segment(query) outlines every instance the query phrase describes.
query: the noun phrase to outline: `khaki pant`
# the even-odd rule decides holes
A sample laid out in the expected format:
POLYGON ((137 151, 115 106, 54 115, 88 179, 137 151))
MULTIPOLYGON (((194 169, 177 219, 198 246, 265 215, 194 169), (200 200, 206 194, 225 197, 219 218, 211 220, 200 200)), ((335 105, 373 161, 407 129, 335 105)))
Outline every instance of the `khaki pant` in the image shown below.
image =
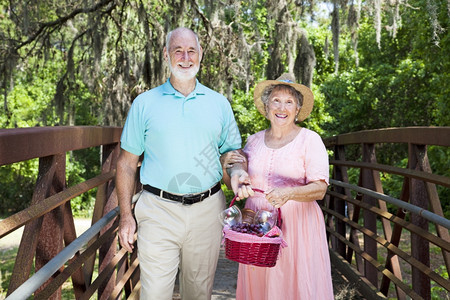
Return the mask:
POLYGON ((214 276, 217 265, 222 235, 222 226, 219 221, 218 216, 225 206, 225 195, 220 191, 201 202, 191 205, 186 205, 165 199, 143 190, 135 208, 135 213, 138 225, 138 256, 140 267, 141 292, 140 299, 145 300, 155 299, 160 300, 171 300, 178 268, 180 269, 179 277, 180 293, 183 300, 206 300, 211 298, 214 276))

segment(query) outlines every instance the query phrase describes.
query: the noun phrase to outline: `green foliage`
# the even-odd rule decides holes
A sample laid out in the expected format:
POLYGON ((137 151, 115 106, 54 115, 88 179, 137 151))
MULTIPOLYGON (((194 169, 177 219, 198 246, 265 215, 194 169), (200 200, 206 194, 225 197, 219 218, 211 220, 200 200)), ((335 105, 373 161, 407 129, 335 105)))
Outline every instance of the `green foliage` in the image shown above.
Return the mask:
MULTIPOLYGON (((8 216, 20 211, 28 207, 31 201, 37 178, 38 170, 38 158, 30 160, 0 167, 0 181, 2 184, 0 191, 0 215, 8 216)), ((75 185, 100 174, 101 170, 99 148, 89 148, 69 153, 66 158, 66 183, 68 187, 75 185)), ((92 211, 95 203, 96 193, 97 189, 93 189, 71 200, 71 205, 75 216, 80 217, 87 217, 92 211)))
MULTIPOLYGON (((447 3, 433 1, 437 9, 434 13, 426 0, 413 0, 399 7, 402 20, 395 35, 382 26, 380 48, 377 43, 371 4, 364 1, 359 22, 357 52, 360 61, 357 67, 350 27, 343 21, 347 16, 346 6, 342 6, 339 51, 339 71, 336 75, 329 14, 310 15, 318 9, 317 5, 300 9, 291 2, 286 7, 287 15, 276 14, 267 1, 241 1, 230 3, 197 1, 169 6, 166 1, 112 3, 89 13, 78 13, 67 22, 60 18, 79 8, 90 8, 91 2, 82 3, 69 1, 63 5, 47 2, 20 3, 0 1, 0 39, 5 42, 0 44, 0 89, 4 104, 0 108, 0 127, 5 128, 64 125, 87 125, 122 124, 133 95, 164 80, 166 75, 161 52, 166 31, 177 26, 188 26, 198 31, 205 50, 200 76, 202 82, 222 92, 230 85, 229 94, 244 144, 249 135, 269 127, 269 123, 255 108, 253 102, 253 89, 256 83, 266 78, 266 70, 273 48, 278 43, 282 51, 280 59, 288 70, 289 37, 282 41, 276 33, 284 21, 299 24, 295 30, 307 32, 308 39, 314 49, 316 61, 312 87, 315 97, 313 113, 300 125, 318 132, 324 137, 343 133, 376 128, 419 125, 450 126, 449 96, 450 52, 450 34, 445 30, 449 25, 447 3), (40 25, 53 22, 59 23, 53 27, 47 27, 31 43, 25 43, 40 25), (328 40, 328 50, 324 47, 328 40)), ((37 172, 37 161, 0 167, 2 187, 0 194, 3 199, 30 199, 37 172), (17 188, 12 187, 16 181, 21 183, 17 188)), ((99 150, 88 149, 70 154, 67 161, 67 183, 72 186, 100 172, 99 150)), ((384 144, 377 152, 379 162, 398 166, 404 164, 405 150, 384 144)), ((448 151, 430 147, 429 154, 433 172, 446 175, 448 151)), ((395 176, 382 175, 386 191, 397 196, 401 180, 395 176)), ((91 206, 95 195, 93 191, 71 201, 80 211, 91 206)), ((2 200, 0 211, 5 212, 22 208, 23 201, 13 205, 2 200)), ((360 157, 359 150, 350 148, 346 154, 348 159, 360 157)), ((437 187, 442 200, 448 203, 448 189, 437 187)), ((382 23, 391 25, 393 15, 384 11, 382 23)))
MULTIPOLYGON (((436 146, 429 146, 427 152, 430 163, 431 169, 434 174, 450 177, 450 149, 442 147, 436 146)), ((447 219, 450 219, 450 189, 442 186, 437 186, 437 190, 444 215, 447 219)))
MULTIPOLYGON (((324 94, 332 120, 325 124, 325 129, 334 134, 368 129, 403 126, 448 126, 450 111, 448 99, 449 95, 449 78, 450 66, 448 60, 443 58, 449 56, 449 34, 441 32, 439 36, 439 46, 435 45, 431 39, 431 25, 423 21, 429 19, 429 12, 425 9, 412 9, 401 6, 402 23, 394 37, 386 30, 381 31, 381 48, 377 46, 375 39, 375 30, 369 17, 363 12, 360 23, 358 46, 359 62, 358 68, 349 64, 340 62, 340 73, 323 72, 319 76, 322 82, 321 89, 324 94)), ((345 61, 351 61, 344 58, 354 55, 349 49, 340 52, 341 58, 345 61)), ((442 12, 439 15, 441 26, 448 24, 448 18, 442 12)), ((319 55, 318 62, 319 69, 325 70, 326 63, 319 55)), ((416 1, 413 6, 424 8, 427 3, 423 1, 416 1)), ((344 31, 340 33, 345 40, 348 33, 344 31)), ((315 39, 322 39, 316 33, 315 39)), ((444 10, 446 4, 440 3, 444 10)))
POLYGON ((344 72, 338 75, 330 75, 328 80, 322 86, 322 91, 326 95, 332 121, 325 124, 326 129, 334 133, 350 132, 368 129, 395 127, 437 125, 432 118, 436 103, 429 95, 429 87, 425 84, 429 79, 425 71, 423 61, 413 61, 408 58, 399 62, 399 67, 388 64, 378 64, 368 69, 360 68, 356 71, 344 72))
POLYGON ((238 124, 241 135, 243 141, 243 145, 245 145, 245 142, 249 136, 257 132, 265 129, 269 127, 269 121, 263 116, 259 112, 256 108, 253 102, 253 88, 247 93, 241 90, 236 90, 233 97, 232 106, 235 116, 236 121, 238 124))
MULTIPOLYGON (((437 282, 431 281, 432 285, 431 290, 431 299, 436 300, 445 299, 446 295, 448 298, 448 291, 444 288, 438 285, 437 286, 437 282)), ((449 280, 449 275, 445 265, 442 265, 437 269, 434 271, 445 279, 449 280)))
MULTIPOLYGON (((332 49, 326 49, 325 46, 327 42, 330 43, 331 37, 331 33, 328 28, 327 24, 320 26, 308 26, 305 24, 309 39, 314 49, 316 60, 316 64, 314 70, 314 74, 313 83, 319 87, 320 87, 327 78, 327 75, 334 72, 334 63, 333 56, 328 53, 332 49)), ((329 44, 328 48, 332 46, 329 44)), ((315 95, 316 97, 316 91, 314 91, 315 95)))
MULTIPOLYGON (((89 148, 72 152, 72 155, 68 156, 66 169, 67 175, 67 186, 73 186, 86 180, 95 177, 101 173, 100 154, 98 148, 89 148)), ((75 217, 88 217, 93 210, 95 203, 97 189, 95 188, 71 200, 71 206, 75 217)))
MULTIPOLYGON (((321 124, 328 136, 369 129, 412 126, 450 126, 449 92, 450 66, 449 59, 442 59, 450 55, 449 32, 438 32, 439 47, 432 38, 432 28, 426 1, 410 1, 411 5, 420 9, 401 8, 402 23, 394 37, 386 30, 381 30, 381 44, 379 48, 375 40, 375 30, 368 15, 363 10, 360 23, 358 46, 359 67, 352 66, 350 57, 354 54, 350 47, 344 48, 340 55, 340 71, 337 75, 333 73, 330 66, 333 62, 330 57, 325 57, 324 51, 315 45, 317 64, 316 71, 320 70, 315 78, 315 82, 320 81, 319 87, 325 98, 326 110, 331 117, 321 124)), ((376 150, 377 162, 405 168, 407 161, 407 146, 387 145, 379 145, 376 150)), ((431 145, 428 153, 433 173, 449 176, 448 171, 449 151, 431 145)), ((394 175, 380 174, 385 194, 399 198, 404 178, 394 175)), ((438 186, 438 192, 445 216, 448 218, 449 204, 449 189, 438 186)), ((437 16, 441 25, 444 29, 448 24, 445 3, 439 3, 442 9, 437 16)), ((324 41, 327 33, 319 29, 312 33, 312 40, 324 41)), ((361 154, 347 148, 347 159, 357 159, 361 154)), ((343 40, 347 39, 348 33, 344 29, 340 34, 343 40)))
POLYGON ((332 120, 330 115, 325 108, 327 108, 324 95, 320 91, 318 86, 313 84, 312 90, 314 95, 314 105, 313 110, 311 114, 307 119, 302 122, 301 126, 305 127, 316 132, 320 135, 324 136, 328 134, 324 131, 323 124, 332 120))
POLYGON ((17 248, 13 248, 11 249, 0 249, 1 254, 0 257, 0 298, 5 300, 9 285, 9 283, 11 278, 12 272, 14 266, 15 260, 17 253, 17 248))
POLYGON ((34 159, 9 165, 0 166, 0 180, 2 188, 0 188, 0 215, 8 216, 28 207, 31 201, 35 184, 37 178, 38 160, 34 159))
MULTIPOLYGON (((61 66, 60 55, 55 51, 53 58, 41 66, 42 61, 38 59, 31 59, 27 62, 34 67, 24 68, 26 71, 18 73, 14 86, 8 96, 8 114, 5 110, 5 106, 0 107, 0 127, 5 128, 21 127, 54 126, 66 121, 76 125, 93 125, 98 124, 95 111, 99 109, 101 104, 89 91, 81 80, 76 79, 70 90, 66 93, 68 108, 64 113, 64 120, 60 119, 54 104, 54 96, 56 92, 56 84, 59 74, 65 70, 61 66)), ((2 185, 0 192, 0 214, 7 216, 26 208, 30 203, 33 193, 38 172, 38 159, 34 159, 0 167, 0 181, 2 185)), ((99 173, 99 167, 100 157, 98 149, 87 149, 75 152, 67 157, 67 185, 71 186, 93 177, 99 173)), ((80 215, 92 208, 95 201, 95 189, 72 200, 75 213, 80 215)))
MULTIPOLYGON (((35 68, 31 68, 24 72, 18 73, 15 85, 8 97, 8 109, 9 113, 7 114, 3 105, 0 109, 0 124, 3 128, 22 127, 47 126, 53 125, 58 122, 54 114, 52 102, 56 87, 55 82, 60 69, 57 63, 49 63, 44 66, 35 68)), ((35 65, 33 62, 29 64, 35 65)))

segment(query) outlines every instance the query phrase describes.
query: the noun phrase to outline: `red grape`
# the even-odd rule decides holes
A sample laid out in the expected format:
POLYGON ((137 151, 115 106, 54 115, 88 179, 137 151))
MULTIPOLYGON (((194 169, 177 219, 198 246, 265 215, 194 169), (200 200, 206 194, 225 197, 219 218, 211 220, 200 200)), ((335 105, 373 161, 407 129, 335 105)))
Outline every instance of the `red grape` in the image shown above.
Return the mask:
POLYGON ((262 229, 259 225, 246 223, 238 223, 231 226, 231 230, 238 232, 243 233, 254 235, 261 237, 265 234, 264 233, 262 229))

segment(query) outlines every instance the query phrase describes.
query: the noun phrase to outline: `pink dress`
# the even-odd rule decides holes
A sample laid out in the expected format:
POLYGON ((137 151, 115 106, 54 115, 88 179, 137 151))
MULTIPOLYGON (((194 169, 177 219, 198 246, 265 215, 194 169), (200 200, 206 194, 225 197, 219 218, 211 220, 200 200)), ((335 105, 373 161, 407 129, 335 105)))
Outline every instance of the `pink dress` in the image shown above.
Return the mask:
MULTIPOLYGON (((283 221, 282 230, 284 238, 288 246, 281 250, 276 266, 272 268, 265 268, 242 264, 239 265, 236 299, 257 300, 276 300, 281 299, 312 300, 334 299, 329 255, 323 214, 316 201, 306 202, 288 201, 280 208, 283 221)), ((266 191, 274 187, 306 185, 311 181, 322 180, 328 182, 329 175, 328 156, 320 136, 316 133, 303 127, 293 141, 279 149, 272 149, 267 147, 264 141, 265 131, 259 132, 249 137, 244 150, 248 157, 249 164, 248 169, 253 187, 266 191)), ((256 211, 261 208, 273 210, 262 193, 256 193, 253 197, 247 198, 245 206, 256 211)))

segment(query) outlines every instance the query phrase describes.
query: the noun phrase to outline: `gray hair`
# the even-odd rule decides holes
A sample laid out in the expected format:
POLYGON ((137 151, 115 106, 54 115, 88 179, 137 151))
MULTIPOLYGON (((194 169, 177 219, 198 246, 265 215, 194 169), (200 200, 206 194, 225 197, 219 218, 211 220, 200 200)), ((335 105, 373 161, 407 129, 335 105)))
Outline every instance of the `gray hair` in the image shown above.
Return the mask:
POLYGON ((193 33, 195 37, 197 45, 197 47, 200 51, 200 45, 198 35, 192 30, 188 28, 183 27, 179 27, 169 32, 166 37, 166 48, 168 52, 169 50, 169 45, 172 34, 176 31, 182 30, 185 31, 189 31, 193 33))
POLYGON ((264 90, 261 96, 261 100, 263 103, 267 114, 267 108, 272 92, 276 89, 281 89, 285 90, 296 99, 298 108, 301 109, 301 108, 303 104, 303 95, 297 90, 293 87, 289 85, 285 84, 274 84, 267 86, 264 90))

